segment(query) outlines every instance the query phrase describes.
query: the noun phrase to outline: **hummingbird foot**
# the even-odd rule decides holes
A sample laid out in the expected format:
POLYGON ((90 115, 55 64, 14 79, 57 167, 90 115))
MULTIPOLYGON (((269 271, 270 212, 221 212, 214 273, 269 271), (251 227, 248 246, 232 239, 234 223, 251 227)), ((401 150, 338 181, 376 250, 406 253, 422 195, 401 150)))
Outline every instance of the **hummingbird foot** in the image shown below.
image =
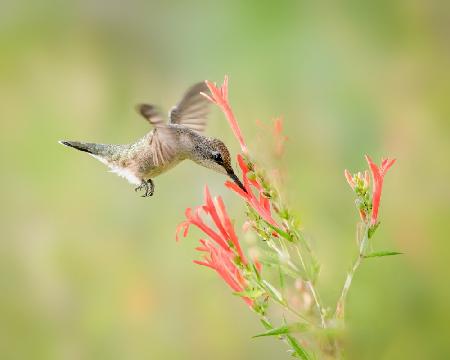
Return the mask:
POLYGON ((148 186, 149 190, 148 188, 148 194, 147 192, 146 196, 152 196, 154 193, 154 189, 155 187, 153 182, 152 179, 148 179, 147 182, 148 186))
POLYGON ((142 197, 148 197, 153 195, 154 191, 154 184, 152 180, 150 179, 146 180, 148 181, 143 180, 141 184, 137 187, 135 189, 136 192, 141 190, 145 190, 144 195, 143 193, 142 197))

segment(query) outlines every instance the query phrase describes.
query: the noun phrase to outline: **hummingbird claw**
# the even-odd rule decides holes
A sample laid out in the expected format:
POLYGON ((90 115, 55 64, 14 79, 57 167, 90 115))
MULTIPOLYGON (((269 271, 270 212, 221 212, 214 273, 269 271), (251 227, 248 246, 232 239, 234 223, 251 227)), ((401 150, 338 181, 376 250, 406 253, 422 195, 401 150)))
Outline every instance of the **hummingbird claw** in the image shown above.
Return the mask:
POLYGON ((150 188, 149 192, 147 196, 153 196, 154 192, 154 184, 152 180, 150 179, 148 179, 147 181, 147 185, 148 184, 150 188))
POLYGON ((148 181, 143 180, 141 184, 133 190, 136 192, 144 189, 145 191, 143 195, 140 196, 143 197, 148 197, 153 195, 154 191, 154 185, 152 180, 150 179, 146 180, 148 181))
POLYGON ((142 185, 137 186, 134 190, 135 190, 135 192, 142 190, 143 188, 147 186, 146 182, 143 181, 141 184, 142 185))

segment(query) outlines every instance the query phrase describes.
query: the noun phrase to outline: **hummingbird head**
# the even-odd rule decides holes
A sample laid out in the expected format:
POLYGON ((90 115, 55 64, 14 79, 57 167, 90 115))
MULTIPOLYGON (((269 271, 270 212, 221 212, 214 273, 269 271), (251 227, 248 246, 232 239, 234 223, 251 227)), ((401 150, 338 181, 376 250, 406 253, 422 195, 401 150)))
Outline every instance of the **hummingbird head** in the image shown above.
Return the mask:
POLYGON ((214 138, 204 138, 204 141, 196 146, 195 153, 193 160, 199 164, 210 169, 229 176, 245 193, 246 190, 242 183, 235 174, 231 164, 230 154, 225 144, 221 140, 214 138))

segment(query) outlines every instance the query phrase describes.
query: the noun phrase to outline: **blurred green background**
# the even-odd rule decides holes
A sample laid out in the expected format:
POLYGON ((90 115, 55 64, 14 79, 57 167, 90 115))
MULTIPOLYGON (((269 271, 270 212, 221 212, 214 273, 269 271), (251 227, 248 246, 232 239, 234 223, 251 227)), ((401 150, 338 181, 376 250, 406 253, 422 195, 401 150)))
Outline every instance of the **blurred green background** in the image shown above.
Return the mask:
MULTIPOLYGON (((329 305, 336 301, 351 259, 355 256, 354 225, 357 218, 352 194, 343 177, 344 167, 354 171, 366 168, 363 156, 367 152, 377 159, 386 154, 399 160, 386 177, 376 249, 405 252, 403 256, 366 261, 355 278, 348 302, 349 359, 450 359, 449 215, 450 13, 449 2, 421 1, 347 1, 339 6, 318 2, 288 1, 92 1, 2 1, 0 8, 0 144, 1 148, 0 285, 0 359, 288 359, 284 345, 273 339, 250 339, 262 329, 257 320, 212 272, 192 264, 196 235, 177 244, 173 235, 186 207, 200 204, 204 183, 223 196, 239 226, 243 221, 243 204, 222 186, 223 177, 187 162, 156 179, 156 195, 148 200, 140 198, 126 181, 109 173, 99 161, 56 144, 59 138, 116 143, 129 143, 150 129, 132 108, 138 102, 149 101, 168 109, 191 83, 204 79, 222 81, 223 75, 230 74, 230 97, 248 143, 256 148, 256 119, 267 120, 283 114, 288 140, 285 161, 288 177, 284 193, 298 213, 323 265, 319 287, 329 305)), ((222 115, 214 109, 207 133, 221 137, 236 154, 238 146, 222 115)))

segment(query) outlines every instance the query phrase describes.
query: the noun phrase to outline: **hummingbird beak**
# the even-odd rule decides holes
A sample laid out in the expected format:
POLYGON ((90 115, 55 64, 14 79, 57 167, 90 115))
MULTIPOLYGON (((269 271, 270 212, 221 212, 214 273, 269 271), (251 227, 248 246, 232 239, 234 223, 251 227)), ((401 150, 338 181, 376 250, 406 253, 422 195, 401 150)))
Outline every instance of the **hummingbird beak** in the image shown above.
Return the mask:
POLYGON ((235 174, 232 169, 231 171, 227 171, 228 174, 231 179, 246 193, 247 193, 247 191, 240 180, 235 174))

